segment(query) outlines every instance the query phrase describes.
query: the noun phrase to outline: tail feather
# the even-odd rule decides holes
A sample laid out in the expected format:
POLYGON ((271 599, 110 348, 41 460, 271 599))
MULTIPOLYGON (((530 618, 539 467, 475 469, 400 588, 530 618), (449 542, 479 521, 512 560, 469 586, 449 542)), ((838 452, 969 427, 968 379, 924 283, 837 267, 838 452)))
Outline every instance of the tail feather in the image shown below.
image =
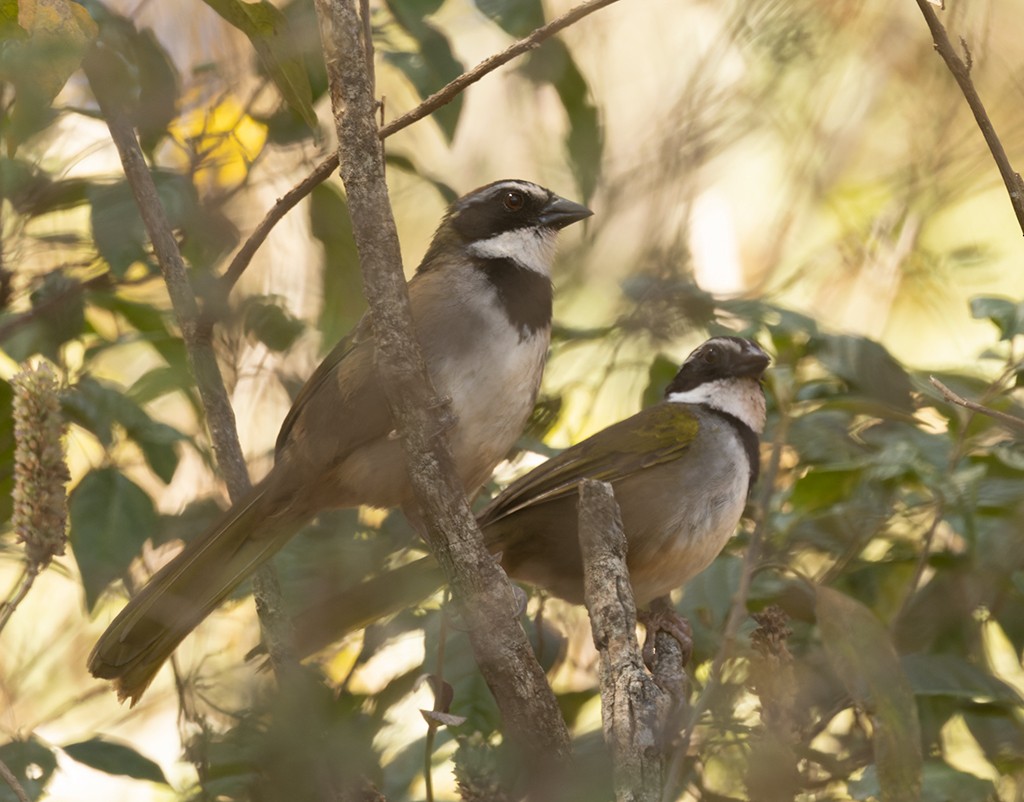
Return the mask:
POLYGON ((424 557, 353 586, 340 589, 301 612, 295 619, 295 643, 298 655, 309 656, 349 633, 363 628, 385 616, 399 612, 422 601, 443 586, 445 578, 437 562, 431 557, 424 557))
POLYGON ((187 635, 260 565, 280 549, 301 526, 303 519, 267 516, 263 502, 264 486, 257 486, 247 499, 231 508, 220 522, 194 541, 159 571, 119 614, 99 639, 90 656, 88 666, 91 673, 100 678, 113 679, 120 699, 131 699, 133 705, 146 689, 163 663, 187 635))

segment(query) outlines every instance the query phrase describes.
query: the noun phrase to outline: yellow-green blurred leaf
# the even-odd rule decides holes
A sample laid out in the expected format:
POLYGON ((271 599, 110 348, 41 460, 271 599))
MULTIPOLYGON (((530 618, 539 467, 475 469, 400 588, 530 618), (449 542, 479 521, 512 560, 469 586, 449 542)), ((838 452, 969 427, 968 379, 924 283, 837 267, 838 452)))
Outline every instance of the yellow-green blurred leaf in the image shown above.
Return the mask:
POLYGON ((828 587, 816 587, 816 615, 821 638, 831 665, 854 701, 870 715, 874 726, 873 746, 882 802, 908 802, 920 798, 922 771, 920 732, 914 695, 886 629, 871 611, 858 601, 828 587))

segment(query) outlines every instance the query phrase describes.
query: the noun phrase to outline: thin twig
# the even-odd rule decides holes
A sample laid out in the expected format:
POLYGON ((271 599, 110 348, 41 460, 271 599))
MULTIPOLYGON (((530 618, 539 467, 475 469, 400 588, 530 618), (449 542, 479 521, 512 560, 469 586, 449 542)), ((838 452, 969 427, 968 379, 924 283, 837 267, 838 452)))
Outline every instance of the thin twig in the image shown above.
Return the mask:
POLYGON ((938 389, 945 399, 952 403, 963 407, 971 411, 990 417, 1014 433, 1024 432, 1024 422, 1021 418, 986 407, 981 404, 965 398, 957 394, 932 375, 929 380, 932 385, 938 389))
MULTIPOLYGON (((1024 181, 1011 165, 1008 157, 970 77, 972 63, 965 63, 957 53, 929 0, 916 0, 932 35, 935 48, 946 64, 959 86, 987 143, 1007 190, 1019 225, 1024 233, 1024 181)), ((974 62, 967 46, 963 43, 968 62, 974 62)))
POLYGON ((13 615, 17 608, 27 595, 39 573, 40 565, 35 562, 26 562, 21 578, 16 588, 8 599, 0 605, 0 631, 1 633, 13 615))
POLYGON ((11 789, 19 802, 32 802, 27 793, 9 767, 0 759, 0 776, 11 789))
MULTIPOLYGON (((513 59, 537 47, 545 40, 590 14, 618 0, 589 0, 543 26, 536 29, 501 52, 486 59, 470 70, 464 73, 424 100, 418 106, 379 129, 378 136, 382 140, 420 120, 452 101, 469 86, 513 59)), ((220 281, 225 297, 248 266, 256 252, 279 220, 338 168, 338 154, 333 153, 315 167, 313 171, 274 204, 234 257, 220 281)))

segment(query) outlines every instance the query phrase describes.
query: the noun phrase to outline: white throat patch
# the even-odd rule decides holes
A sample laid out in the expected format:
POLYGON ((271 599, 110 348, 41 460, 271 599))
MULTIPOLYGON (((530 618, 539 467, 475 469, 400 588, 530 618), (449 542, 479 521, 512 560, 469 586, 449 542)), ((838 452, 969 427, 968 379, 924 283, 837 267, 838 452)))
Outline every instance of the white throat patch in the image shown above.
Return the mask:
POLYGON ((549 228, 517 228, 471 244, 466 248, 471 255, 485 259, 510 259, 520 266, 549 277, 555 253, 557 241, 557 230, 549 228))
POLYGON ((727 378, 705 383, 688 391, 671 393, 666 398, 668 402, 702 404, 734 416, 746 424, 758 434, 763 432, 766 419, 766 406, 764 394, 758 381, 751 379, 727 378))

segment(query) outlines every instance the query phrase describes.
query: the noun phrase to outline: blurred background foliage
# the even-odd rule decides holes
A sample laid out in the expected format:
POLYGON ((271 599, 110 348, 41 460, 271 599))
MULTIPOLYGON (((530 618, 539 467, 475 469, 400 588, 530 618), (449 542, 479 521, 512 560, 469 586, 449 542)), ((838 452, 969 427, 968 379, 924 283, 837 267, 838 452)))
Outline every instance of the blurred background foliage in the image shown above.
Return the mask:
MULTIPOLYGON (((453 104, 386 141, 390 183, 408 268, 416 264, 447 201, 497 177, 526 177, 590 204, 597 213, 584 231, 566 231, 556 277, 556 337, 535 422, 488 492, 548 454, 657 399, 681 358, 708 333, 754 336, 773 353, 763 475, 738 538, 677 600, 695 629, 689 747, 671 764, 672 799, 1020 800, 1024 795, 1024 451, 1018 434, 946 402, 927 380, 930 373, 964 396, 1019 417, 1024 245, 989 154, 913 3, 800 0, 621 0, 471 88, 453 104), (745 589, 737 628, 726 625, 737 589, 745 589)), ((216 284, 232 253, 272 203, 334 148, 313 2, 13 0, 0 4, 0 376, 0 405, 10 408, 9 379, 23 360, 51 359, 63 378, 71 468, 71 550, 43 575, 4 631, 0 657, 0 756, 32 799, 303 799, 309 755, 323 750, 394 800, 424 798, 424 766, 432 766, 435 798, 467 799, 499 799, 501 724, 460 631, 442 632, 438 598, 341 642, 309 666, 325 679, 322 699, 281 700, 246 655, 260 637, 245 591, 198 629, 135 709, 124 709, 84 670, 87 649, 132 589, 224 503, 186 358, 143 227, 79 64, 96 40, 115 56, 116 76, 215 334, 254 477, 266 469, 280 417, 314 363, 363 313, 360 283, 343 193, 336 178, 320 186, 277 226, 227 302, 216 284), (435 705, 426 675, 443 675, 461 724, 431 731, 417 710, 435 705)), ((392 120, 469 67, 571 6, 564 0, 370 0, 382 116, 392 120)), ((319 592, 404 561, 419 548, 399 515, 363 511, 322 515, 276 559, 295 610, 319 592)), ((535 597, 524 617, 589 769, 578 799, 610 798, 586 613, 535 597)), ((972 53, 972 74, 1013 163, 1024 164, 1024 51, 1014 0, 949 1, 942 20, 972 53)), ((8 526, 0 539, 0 588, 14 587, 24 556, 8 526)), ((0 417, 0 486, 11 487, 12 429, 9 414, 0 417)), ((0 801, 18 799, 1 781, 0 801)))

